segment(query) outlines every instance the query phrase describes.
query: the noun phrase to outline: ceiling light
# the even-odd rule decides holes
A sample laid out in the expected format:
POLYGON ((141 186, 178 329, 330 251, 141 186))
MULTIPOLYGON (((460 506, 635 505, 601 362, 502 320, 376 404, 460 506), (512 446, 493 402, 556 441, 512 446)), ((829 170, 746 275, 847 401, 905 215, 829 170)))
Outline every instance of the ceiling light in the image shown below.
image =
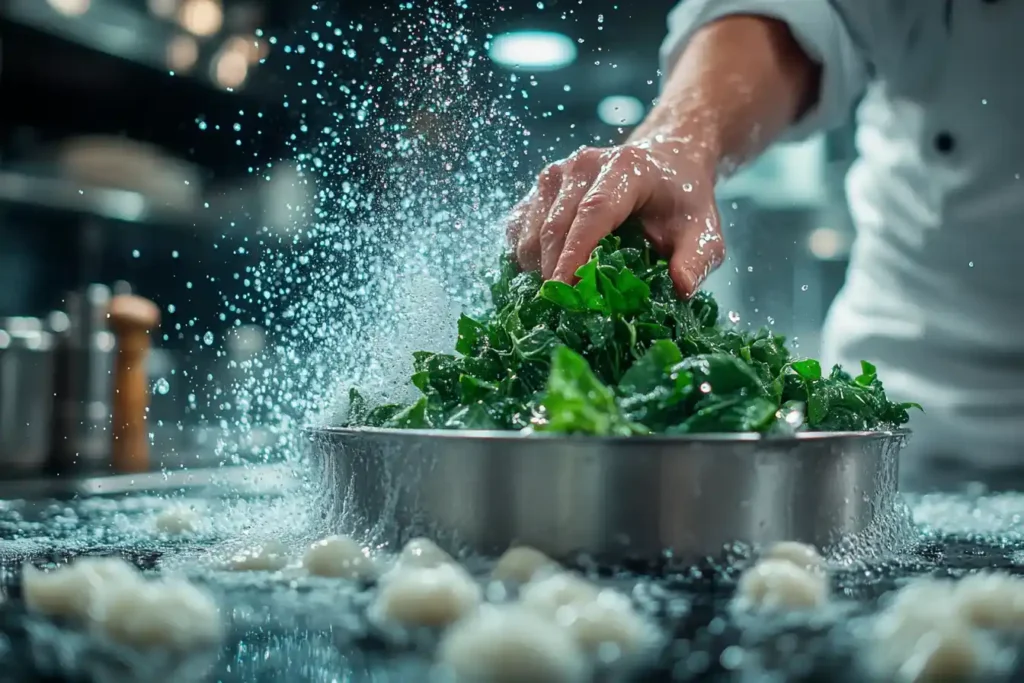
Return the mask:
POLYGON ((169 68, 173 71, 183 73, 187 73, 194 66, 198 59, 199 53, 198 45, 194 39, 186 35, 178 35, 171 39, 168 44, 167 51, 167 60, 169 68))
POLYGON ((186 0, 180 7, 178 19, 182 27, 195 35, 205 37, 214 35, 219 32, 223 23, 223 10, 218 0, 186 0))
POLYGON ((174 15, 178 8, 178 0, 147 0, 147 4, 150 11, 154 15, 163 19, 171 19, 174 15))
POLYGON ((550 70, 562 68, 575 61, 577 54, 576 46, 568 36, 558 33, 542 31, 517 31, 496 36, 490 41, 489 54, 494 62, 513 69, 550 70))
POLYGON ((226 48, 246 54, 250 64, 255 64, 266 57, 268 50, 266 42, 258 38, 241 36, 234 36, 227 41, 226 48))
POLYGON ((808 241, 808 246, 813 255, 820 259, 827 260, 836 258, 840 253, 844 246, 844 241, 840 232, 836 229, 825 227, 820 227, 811 232, 808 241))
POLYGON ((240 88, 248 78, 249 62, 246 52, 226 47, 221 49, 213 61, 212 70, 213 79, 222 87, 228 90, 235 90, 240 88))
POLYGON ((62 14, 69 16, 80 16, 87 12, 91 4, 90 0, 49 0, 49 5, 62 14))
POLYGON ((598 105, 597 112, 601 121, 611 126, 632 126, 638 123, 643 119, 646 109, 642 101, 632 96, 610 96, 603 99, 598 105))

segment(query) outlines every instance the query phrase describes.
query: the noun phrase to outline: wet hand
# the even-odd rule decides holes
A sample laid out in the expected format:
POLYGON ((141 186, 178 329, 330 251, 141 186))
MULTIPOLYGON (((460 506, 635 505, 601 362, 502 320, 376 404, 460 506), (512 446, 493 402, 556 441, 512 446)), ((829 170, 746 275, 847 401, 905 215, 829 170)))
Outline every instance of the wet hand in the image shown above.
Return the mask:
POLYGON ((691 296, 711 271, 723 261, 725 253, 714 196, 715 164, 696 146, 683 139, 657 137, 653 140, 634 142, 612 148, 582 148, 568 158, 545 168, 531 192, 513 210, 507 228, 508 239, 522 268, 540 269, 544 278, 573 283, 576 270, 585 264, 597 243, 633 215, 640 219, 652 244, 669 259, 670 274, 681 297, 691 296))

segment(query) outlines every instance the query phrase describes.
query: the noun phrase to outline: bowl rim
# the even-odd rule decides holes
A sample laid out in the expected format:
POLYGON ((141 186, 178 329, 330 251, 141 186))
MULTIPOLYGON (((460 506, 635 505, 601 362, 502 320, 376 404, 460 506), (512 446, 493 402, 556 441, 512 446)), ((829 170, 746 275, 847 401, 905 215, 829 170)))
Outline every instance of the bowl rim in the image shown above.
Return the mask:
POLYGON ((678 435, 657 434, 628 436, 606 436, 541 433, 507 430, 470 430, 402 429, 366 427, 308 426, 302 430, 312 437, 359 438, 426 439, 444 441, 522 442, 529 441, 588 443, 653 443, 662 444, 711 443, 766 443, 776 445, 789 443, 897 440, 908 438, 912 433, 908 428, 884 431, 808 431, 782 435, 768 435, 757 432, 705 433, 678 435))

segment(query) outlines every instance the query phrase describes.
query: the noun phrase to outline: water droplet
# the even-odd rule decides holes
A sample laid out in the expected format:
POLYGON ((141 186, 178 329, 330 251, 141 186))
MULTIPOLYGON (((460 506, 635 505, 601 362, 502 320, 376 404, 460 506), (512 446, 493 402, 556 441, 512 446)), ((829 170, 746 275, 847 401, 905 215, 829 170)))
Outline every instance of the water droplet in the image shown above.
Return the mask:
POLYGON ((968 263, 968 267, 971 268, 975 267, 974 266, 974 262, 973 261, 969 261, 968 263))
POLYGON ((808 285, 805 284, 801 286, 801 291, 805 292, 809 289, 808 285))
POLYGON ((711 392, 712 388, 710 384, 707 382, 703 382, 700 386, 699 388, 701 392, 706 394, 711 392))
POLYGON ((211 331, 207 331, 203 337, 203 342, 208 346, 212 346, 215 340, 214 335, 211 331))
POLYGON ((693 190, 693 186, 691 183, 687 182, 683 183, 682 187, 683 191, 687 192, 691 192, 693 190))
POLYGON ((754 270, 753 266, 747 266, 747 272, 751 272, 751 274, 754 270))

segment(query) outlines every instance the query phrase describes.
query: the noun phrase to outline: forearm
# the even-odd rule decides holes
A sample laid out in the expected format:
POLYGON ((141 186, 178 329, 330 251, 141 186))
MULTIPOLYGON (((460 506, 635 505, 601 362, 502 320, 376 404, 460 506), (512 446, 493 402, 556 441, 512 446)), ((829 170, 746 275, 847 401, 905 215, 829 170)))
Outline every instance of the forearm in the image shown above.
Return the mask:
POLYGON ((806 112, 817 101, 821 68, 805 54, 783 23, 772 19, 736 14, 713 22, 696 33, 677 61, 664 87, 659 103, 631 136, 631 142, 661 136, 688 141, 688 152, 698 155, 714 168, 727 173, 758 155, 788 126, 806 112))

